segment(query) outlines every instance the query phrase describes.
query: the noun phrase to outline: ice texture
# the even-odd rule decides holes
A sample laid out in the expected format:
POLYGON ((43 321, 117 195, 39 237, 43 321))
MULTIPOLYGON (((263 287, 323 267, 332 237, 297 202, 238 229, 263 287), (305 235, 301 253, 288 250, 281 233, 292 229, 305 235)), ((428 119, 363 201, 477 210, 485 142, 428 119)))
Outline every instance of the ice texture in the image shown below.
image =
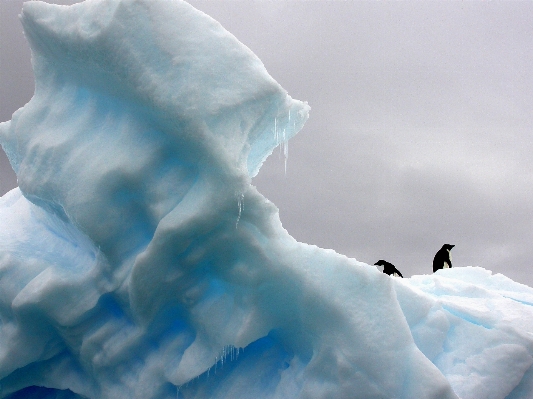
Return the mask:
POLYGON ((68 7, 34 2, 24 4, 21 20, 31 46, 36 88, 33 99, 0 126, 0 141, 18 177, 19 186, 0 199, 0 398, 79 398, 112 399, 222 398, 446 399, 457 398, 512 399, 533 397, 533 289, 479 268, 446 269, 435 274, 402 279, 391 278, 371 266, 328 250, 297 242, 282 228, 277 209, 250 184, 268 154, 299 132, 308 117, 309 105, 291 98, 267 72, 259 59, 216 21, 180 0, 88 0, 68 7))

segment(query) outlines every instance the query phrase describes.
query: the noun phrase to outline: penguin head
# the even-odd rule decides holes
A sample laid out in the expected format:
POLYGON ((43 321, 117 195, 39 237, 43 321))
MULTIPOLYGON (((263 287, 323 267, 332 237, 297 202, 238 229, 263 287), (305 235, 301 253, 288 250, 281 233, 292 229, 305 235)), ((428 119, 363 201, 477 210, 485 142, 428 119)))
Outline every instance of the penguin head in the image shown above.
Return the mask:
POLYGON ((447 244, 444 244, 442 248, 443 249, 445 249, 449 251, 456 245, 447 244))
POLYGON ((384 266, 388 263, 387 262, 383 260, 379 260, 373 265, 380 266, 384 266))

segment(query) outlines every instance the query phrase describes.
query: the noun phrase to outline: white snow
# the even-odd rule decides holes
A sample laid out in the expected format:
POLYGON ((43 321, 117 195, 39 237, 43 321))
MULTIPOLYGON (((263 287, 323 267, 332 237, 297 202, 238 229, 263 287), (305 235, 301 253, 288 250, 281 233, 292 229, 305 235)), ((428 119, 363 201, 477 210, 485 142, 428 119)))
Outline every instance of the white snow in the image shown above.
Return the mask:
POLYGON ((251 185, 251 180, 275 146, 283 145, 300 130, 308 117, 309 105, 291 98, 268 74, 260 60, 214 20, 179 0, 89 0, 69 7, 26 2, 21 19, 32 50, 37 89, 31 101, 0 126, 0 141, 17 174, 19 186, 0 200, 0 398, 258 398, 435 398, 533 398, 533 289, 480 268, 454 268, 408 279, 392 278, 370 266, 328 250, 295 241, 281 225, 277 208, 251 185))

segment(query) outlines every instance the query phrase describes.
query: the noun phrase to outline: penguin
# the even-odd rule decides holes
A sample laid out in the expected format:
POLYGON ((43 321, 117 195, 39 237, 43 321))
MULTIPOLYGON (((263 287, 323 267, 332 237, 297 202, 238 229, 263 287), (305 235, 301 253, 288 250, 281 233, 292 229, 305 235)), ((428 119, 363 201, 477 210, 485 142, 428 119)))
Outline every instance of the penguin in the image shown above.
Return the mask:
POLYGON ((452 268, 451 255, 450 251, 455 245, 448 244, 444 244, 440 250, 436 254, 433 261, 433 273, 440 269, 452 268))
POLYGON ((383 273, 394 276, 403 278, 403 275, 398 271, 394 265, 390 263, 383 260, 379 260, 379 261, 374 264, 374 265, 379 266, 384 266, 383 273))

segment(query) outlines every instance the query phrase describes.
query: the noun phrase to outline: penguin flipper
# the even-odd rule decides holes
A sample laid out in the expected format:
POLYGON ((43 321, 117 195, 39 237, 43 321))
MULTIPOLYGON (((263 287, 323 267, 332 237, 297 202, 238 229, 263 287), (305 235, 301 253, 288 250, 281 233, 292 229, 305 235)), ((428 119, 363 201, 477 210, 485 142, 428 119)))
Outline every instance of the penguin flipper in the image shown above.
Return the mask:
POLYGON ((439 268, 434 262, 433 266, 433 270, 434 274, 438 269, 439 271, 439 268))

